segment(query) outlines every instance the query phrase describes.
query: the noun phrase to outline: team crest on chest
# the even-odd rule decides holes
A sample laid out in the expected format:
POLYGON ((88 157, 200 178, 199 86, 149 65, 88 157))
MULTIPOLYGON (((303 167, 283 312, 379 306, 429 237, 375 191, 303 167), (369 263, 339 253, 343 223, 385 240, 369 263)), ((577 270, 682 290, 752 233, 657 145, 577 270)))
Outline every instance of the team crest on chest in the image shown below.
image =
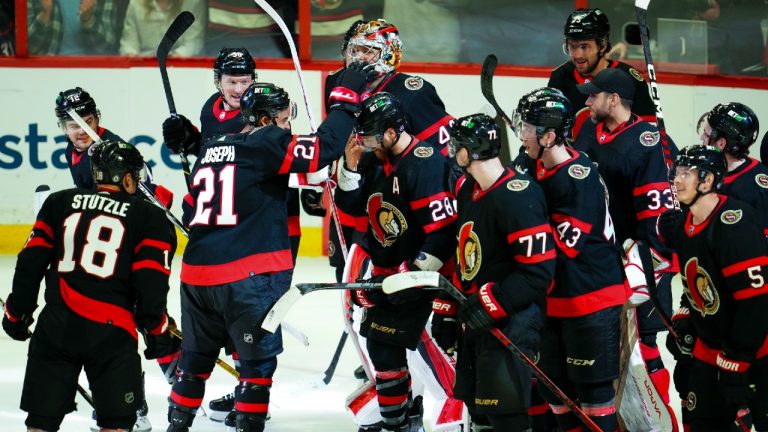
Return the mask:
POLYGON ((413 91, 421 89, 423 86, 423 80, 421 77, 413 76, 415 77, 410 77, 405 80, 404 84, 406 88, 413 91))
POLYGON ((434 148, 421 146, 414 149, 413 154, 418 157, 423 158, 427 158, 433 155, 434 152, 433 149, 434 148))
POLYGON ((736 223, 741 220, 743 214, 742 210, 725 210, 721 215, 720 220, 725 224, 731 225, 736 223))
POLYGON ((762 173, 755 175, 755 181, 760 187, 768 189, 768 175, 762 173))
POLYGON ((521 191, 525 189, 529 186, 530 182, 531 181, 525 180, 520 180, 514 179, 516 180, 512 180, 507 183, 507 187, 509 190, 517 192, 517 191, 521 191))
POLYGON ((383 197, 381 193, 377 193, 370 197, 367 204, 367 209, 369 222, 375 238, 382 246, 386 247, 391 246, 408 229, 408 225, 404 216, 400 210, 388 202, 383 201, 383 197))
POLYGON ((473 230, 474 221, 464 223, 459 231, 457 250, 457 258, 463 280, 472 280, 476 275, 480 268, 482 260, 482 254, 481 247, 478 236, 473 230))
POLYGON ((703 316, 710 315, 714 315, 719 310, 720 302, 719 295, 715 287, 711 278, 705 269, 698 266, 698 258, 695 257, 688 260, 684 266, 683 279, 685 285, 684 292, 691 302, 692 307, 703 316))
POLYGON ((586 178, 589 174, 591 169, 588 167, 576 164, 569 167, 567 173, 572 177, 576 179, 582 179, 586 178))
POLYGON ((639 142, 643 145, 649 147, 655 146, 659 142, 660 136, 659 132, 646 131, 641 133, 639 137, 639 142))

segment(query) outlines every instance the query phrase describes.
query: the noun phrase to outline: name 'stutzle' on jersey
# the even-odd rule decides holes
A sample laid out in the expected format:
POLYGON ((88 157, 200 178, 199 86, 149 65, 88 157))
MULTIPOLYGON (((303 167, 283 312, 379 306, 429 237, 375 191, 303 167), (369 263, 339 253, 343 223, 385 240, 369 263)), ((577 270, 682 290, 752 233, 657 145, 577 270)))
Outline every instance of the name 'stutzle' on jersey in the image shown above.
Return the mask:
POLYGON ((536 179, 545 195, 558 254, 554 286, 547 296, 547 315, 557 317, 572 317, 588 315, 603 309, 624 304, 628 297, 624 284, 624 276, 615 239, 613 224, 607 206, 607 192, 595 166, 585 154, 568 149, 571 156, 568 160, 550 169, 545 169, 541 161, 537 160, 536 179))
POLYGON ((732 171, 728 172, 721 187, 720 191, 725 195, 735 198, 752 206, 757 216, 759 226, 764 234, 768 237, 768 168, 753 158, 747 158, 745 162, 732 171))
POLYGON ((292 135, 287 131, 272 125, 257 129, 249 133, 225 135, 205 143, 195 164, 192 175, 191 198, 194 214, 189 222, 190 239, 183 258, 181 277, 182 282, 195 285, 217 285, 244 279, 252 275, 287 270, 293 267, 288 234, 286 196, 288 186, 284 175, 292 172, 301 173, 313 172, 335 160, 342 154, 355 120, 350 113, 334 110, 319 128, 316 135, 292 135))
MULTIPOLYGON (((82 152, 78 152, 71 141, 67 138, 67 146, 65 150, 65 156, 74 183, 77 188, 81 188, 91 190, 95 190, 95 184, 92 177, 90 159, 90 149, 82 152)), ((100 138, 105 141, 123 141, 120 137, 107 129, 100 127, 95 131, 100 138)))
MULTIPOLYGON (((609 195, 609 209, 614 225, 618 244, 622 244, 628 238, 645 241, 656 250, 668 257, 672 254, 660 241, 656 233, 656 220, 659 214, 673 207, 673 200, 668 177, 668 171, 660 143, 660 132, 656 127, 640 119, 633 114, 628 121, 620 125, 612 131, 605 130, 604 123, 586 122, 572 146, 577 150, 584 152, 597 164, 598 170, 606 185, 609 195)), ((677 148, 670 138, 670 150, 672 160, 677 155, 677 148)))
POLYGON ((451 256, 454 244, 453 227, 456 217, 453 205, 453 195, 448 191, 447 182, 448 163, 435 146, 414 138, 408 147, 399 155, 385 162, 383 169, 376 171, 377 176, 368 176, 372 171, 367 172, 361 187, 349 192, 338 190, 339 206, 345 206, 352 202, 354 208, 344 210, 356 215, 357 203, 364 202, 368 220, 367 243, 372 263, 383 271, 393 270, 405 261, 413 261, 421 251, 433 255, 445 263, 451 256))
MULTIPOLYGON (((679 228, 682 232, 677 250, 684 287, 684 300, 690 308, 691 317, 699 339, 708 349, 725 350, 729 357, 748 361, 756 355, 761 356, 768 354, 766 339, 768 332, 768 320, 763 318, 768 307, 768 286, 765 282, 768 277, 768 247, 765 242, 755 240, 761 237, 762 231, 758 226, 756 214, 748 204, 719 194, 720 202, 710 216, 703 222, 697 225, 692 224, 692 214, 686 209, 679 228)), ((697 352, 705 358, 702 348, 697 345, 693 355, 698 357, 697 352)))
POLYGON ((205 143, 209 138, 224 134, 240 133, 243 129, 245 125, 240 109, 230 111, 226 111, 223 106, 223 99, 220 93, 217 92, 210 96, 201 109, 200 119, 201 127, 201 143, 205 143))
POLYGON ((520 310, 535 302, 542 310, 545 306, 545 293, 551 286, 555 270, 556 258, 555 244, 547 215, 545 198, 540 186, 527 175, 518 173, 507 167, 504 173, 495 184, 484 192, 470 176, 460 180, 457 193, 457 231, 458 243, 456 253, 458 275, 461 281, 461 289, 468 294, 472 294, 484 284, 493 282, 502 289, 497 299, 506 311, 520 310))
POLYGON ((41 281, 46 275, 46 307, 66 308, 73 313, 92 321, 122 328, 137 339, 136 327, 152 331, 167 324, 166 307, 166 296, 169 289, 168 280, 175 241, 171 236, 165 214, 158 208, 139 197, 126 194, 90 191, 83 189, 68 189, 50 195, 41 208, 31 234, 19 255, 11 298, 14 310, 29 315, 35 310, 41 281))
MULTIPOLYGON (((575 68, 574 64, 570 60, 552 71, 547 86, 561 90, 571 103, 574 117, 574 124, 572 136, 577 136, 583 124, 589 120, 589 109, 586 105, 587 95, 580 92, 576 86, 592 80, 588 77, 582 76, 575 68)), ((648 122, 656 123, 656 113, 654 104, 649 93, 648 87, 641 73, 629 65, 620 61, 610 60, 607 68, 617 68, 625 71, 635 79, 635 94, 632 105, 632 111, 639 115, 642 119, 648 122)))

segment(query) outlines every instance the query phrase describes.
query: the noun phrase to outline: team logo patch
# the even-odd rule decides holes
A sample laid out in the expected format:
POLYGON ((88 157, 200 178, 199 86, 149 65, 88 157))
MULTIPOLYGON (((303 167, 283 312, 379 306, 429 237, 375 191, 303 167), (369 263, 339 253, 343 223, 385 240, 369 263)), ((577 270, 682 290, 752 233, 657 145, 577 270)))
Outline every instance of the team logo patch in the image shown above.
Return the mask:
POLYGON ((124 394, 124 399, 125 403, 130 404, 134 402, 135 398, 135 397, 133 392, 129 392, 124 394))
POLYGON ((660 137, 660 133, 658 132, 644 131, 639 137, 639 141, 642 145, 650 147, 655 146, 659 141, 660 137))
POLYGON ((692 411, 696 408, 697 400, 696 394, 693 392, 689 392, 686 398, 685 402, 685 406, 688 411, 692 411))
POLYGON ((418 157, 422 158, 426 158, 432 156, 434 151, 433 152, 433 148, 429 147, 418 147, 414 149, 413 154, 418 157))
POLYGON ((472 280, 477 274, 480 268, 482 260, 482 251, 478 236, 473 230, 474 221, 463 224, 459 232, 458 239, 458 246, 456 251, 457 259, 463 280, 472 280))
POLYGON ((755 176, 755 180, 756 182, 760 187, 768 189, 768 175, 760 173, 755 176))
POLYGON ((693 308, 703 316, 710 315, 714 315, 719 310, 720 302, 719 295, 710 276, 706 270, 698 266, 698 258, 695 257, 688 260, 685 265, 683 274, 684 292, 689 299, 693 308))
POLYGON ((629 74, 634 78, 639 81, 643 83, 644 79, 642 75, 639 71, 634 68, 630 68, 629 70, 629 74))
POLYGON ((731 225, 737 223, 741 219, 743 214, 742 210, 727 210, 722 213, 720 218, 723 223, 731 225))
POLYGON ((567 173, 572 177, 576 179, 582 179, 586 178, 589 174, 591 170, 589 167, 584 166, 576 164, 569 167, 567 173))
POLYGON ((252 344, 254 341, 253 335, 249 333, 244 333, 243 335, 243 339, 245 343, 252 344))
POLYGON ((383 201, 383 197, 381 193, 377 193, 370 197, 367 204, 367 212, 369 216, 369 222, 375 238, 382 246, 386 247, 390 246, 398 240, 408 228, 407 222, 401 211, 390 203, 383 201))
POLYGON ((421 89, 423 86, 423 79, 420 77, 414 76, 416 77, 411 77, 407 78, 404 82, 405 87, 408 89, 413 91, 421 89))
POLYGON ((328 247, 328 256, 331 257, 335 254, 335 244, 331 241, 329 239, 327 249, 328 247))
POLYGON ((512 180, 507 183, 507 188, 512 191, 521 191, 525 189, 529 186, 530 182, 531 181, 525 180, 512 180))
POLYGON ((311 0, 312 6, 318 9, 323 10, 330 10, 338 8, 343 2, 343 0, 311 0))

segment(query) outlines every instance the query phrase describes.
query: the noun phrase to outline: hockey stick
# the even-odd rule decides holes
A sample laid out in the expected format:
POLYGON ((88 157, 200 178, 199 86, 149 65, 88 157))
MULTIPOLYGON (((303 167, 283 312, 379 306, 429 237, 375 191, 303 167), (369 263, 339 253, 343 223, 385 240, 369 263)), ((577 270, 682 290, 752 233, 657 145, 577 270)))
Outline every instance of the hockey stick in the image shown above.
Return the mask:
MULTIPOLYGON (((239 379, 240 375, 238 371, 232 366, 225 361, 219 358, 216 358, 216 365, 218 365, 237 379, 239 379)), ((172 326, 168 328, 172 335, 180 339, 184 339, 180 329, 174 326, 172 326)))
MULTIPOLYGON (((489 331, 502 345, 530 367, 535 376, 545 385, 564 403, 568 406, 587 428, 594 432, 603 431, 579 407, 576 403, 571 400, 534 362, 511 341, 507 337, 500 329, 493 327, 489 331)), ((424 288, 434 287, 450 295, 461 304, 466 301, 465 295, 446 278, 437 272, 416 271, 401 274, 413 276, 408 280, 402 277, 403 284, 400 279, 387 283, 386 278, 382 285, 384 293, 391 294, 406 289, 426 285, 424 288)))
MULTIPOLYGON (((167 103, 172 117, 178 117, 168 76, 166 65, 166 60, 169 53, 175 43, 190 26, 194 23, 195 19, 194 15, 188 11, 182 11, 174 20, 168 28, 157 49, 157 57, 167 103)), ((188 187, 191 182, 190 177, 191 173, 190 164, 186 155, 182 149, 179 153, 186 182, 188 187)))
POLYGON ((341 335, 340 339, 335 350, 331 361, 328 367, 324 373, 324 377, 322 381, 327 385, 330 383, 335 372, 337 366, 340 359, 341 354, 346 341, 349 335, 346 331, 343 331, 341 335))
POLYGON ((513 125, 511 120, 497 102, 493 90, 493 77, 498 61, 497 57, 493 54, 489 54, 484 61, 481 71, 481 91, 486 100, 491 104, 496 111, 510 128, 515 131, 514 125, 513 125))
POLYGON ((34 195, 34 199, 33 203, 34 213, 33 218, 36 218, 43 204, 47 198, 50 194, 50 188, 48 185, 42 184, 35 189, 34 195))

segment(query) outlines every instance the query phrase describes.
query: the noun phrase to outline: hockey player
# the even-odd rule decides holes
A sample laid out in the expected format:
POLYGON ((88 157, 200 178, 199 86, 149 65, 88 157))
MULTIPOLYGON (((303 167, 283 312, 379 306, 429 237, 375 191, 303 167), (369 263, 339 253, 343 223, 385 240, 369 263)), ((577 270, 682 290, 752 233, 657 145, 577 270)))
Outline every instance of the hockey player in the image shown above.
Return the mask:
MULTIPOLYGON (((693 356, 684 381, 688 382, 683 406, 689 415, 689 431, 743 431, 751 429, 742 409, 749 406, 756 430, 768 430, 767 412, 765 403, 768 386, 767 362, 768 344, 768 319, 764 316, 768 302, 768 287, 765 283, 768 266, 768 248, 765 242, 754 240, 762 236, 762 228, 757 216, 747 203, 717 193, 726 175, 726 157, 715 147, 696 145, 682 150, 675 160, 672 173, 680 202, 684 205, 683 215, 675 225, 668 225, 662 234, 676 245, 684 288, 679 315, 688 322, 697 338, 687 354, 693 356)), ((676 357, 681 359, 679 350, 676 357)))
POLYGON ((166 315, 166 301, 173 246, 163 211, 134 196, 144 163, 140 154, 132 145, 117 141, 107 141, 92 148, 91 164, 97 190, 78 188, 53 193, 43 204, 30 236, 18 257, 12 292, 5 303, 4 330, 14 339, 22 341, 31 337, 25 380, 21 398, 21 408, 29 413, 25 424, 30 430, 57 431, 66 413, 75 410, 74 396, 80 370, 85 369, 96 406, 97 422, 102 431, 130 431, 136 420, 136 413, 144 399, 140 358, 137 354, 139 328, 148 347, 143 353, 148 360, 178 351, 179 341, 170 334, 168 325, 174 322, 166 315), (34 333, 29 332, 37 302, 40 281, 46 277, 45 304, 34 333))
MULTIPOLYGON (((339 204, 364 202, 368 217, 367 246, 373 266, 374 279, 380 279, 388 275, 415 270, 438 271, 450 260, 453 245, 453 224, 456 217, 452 204, 453 197, 447 186, 447 161, 438 148, 411 135, 406 130, 406 114, 400 102, 392 95, 382 91, 363 101, 357 127, 362 143, 347 148, 344 161, 345 176, 360 181, 353 187, 339 188, 339 204), (363 149, 373 153, 383 169, 356 173, 363 149)), ((422 332, 432 310, 432 296, 426 291, 411 289, 387 296, 381 292, 356 291, 352 299, 357 305, 367 308, 360 333, 367 338, 367 349, 375 370, 377 398, 385 430, 416 432, 422 427, 420 398, 412 398, 406 349, 414 350, 421 339, 422 332)))
MULTIPOLYGON (((528 176, 504 167, 498 157, 501 144, 498 127, 490 117, 478 114, 457 119, 452 127, 450 149, 458 164, 466 173, 457 186, 457 270, 462 290, 467 296, 466 302, 458 308, 458 317, 465 327, 459 341, 455 395, 467 404, 474 425, 484 425, 498 432, 527 431, 530 427, 529 417, 531 371, 526 365, 491 336, 487 330, 498 328, 531 359, 537 351, 545 319, 545 294, 554 276, 556 252, 547 215, 545 198, 540 187, 528 176)), ((442 295, 438 303, 452 306, 439 308, 444 311, 433 319, 437 324, 457 308, 456 302, 442 295)))
MULTIPOLYGON (((619 314, 627 296, 624 285, 624 278, 605 197, 605 190, 597 170, 588 156, 565 146, 573 121, 569 100, 558 90, 553 88, 540 88, 521 97, 513 117, 518 135, 527 154, 536 160, 535 180, 543 188, 557 248, 557 263, 554 286, 547 294, 547 322, 544 332, 539 363, 542 369, 559 387, 575 390, 573 398, 578 399, 584 412, 605 431, 614 431, 617 427, 612 380, 619 376, 619 314)), ((581 423, 562 402, 544 386, 539 386, 539 391, 550 404, 562 431, 578 429, 581 423)))
MULTIPOLYGON (((240 381, 235 400, 236 428, 245 432, 260 432, 264 430, 272 377, 277 365, 276 357, 282 350, 281 334, 264 334, 259 325, 270 306, 287 288, 281 281, 280 273, 293 268, 289 237, 285 199, 288 184, 278 176, 292 172, 312 172, 338 158, 341 154, 355 122, 353 113, 359 111, 359 93, 365 89, 365 67, 359 66, 347 68, 339 82, 344 98, 334 96, 329 116, 314 135, 294 135, 274 123, 248 132, 224 136, 204 143, 192 174, 192 196, 195 213, 190 222, 190 241, 185 252, 181 269, 183 326, 185 335, 177 377, 170 396, 169 431, 188 431, 203 398, 206 380, 213 368, 219 349, 231 340, 240 358, 240 381)), ((276 86, 254 84, 247 89, 241 101, 261 102, 262 98, 248 98, 249 92, 281 92, 276 86)), ((261 121, 257 114, 243 120, 253 128, 261 121)), ((287 105, 276 118, 283 119, 291 110, 287 105)), ((247 112, 258 114, 262 107, 252 106, 247 112)))
POLYGON ((571 60, 552 70, 547 86, 560 89, 571 102, 575 119, 572 136, 577 136, 582 125, 589 116, 589 110, 585 103, 586 96, 577 90, 577 85, 590 81, 600 72, 607 68, 617 68, 623 70, 632 76, 635 89, 632 106, 632 111, 645 121, 656 122, 655 109, 642 74, 628 64, 615 60, 608 59, 605 54, 611 50, 610 37, 610 26, 608 18, 602 10, 597 9, 577 9, 568 16, 564 28, 564 49, 571 60))
MULTIPOLYGON (((636 88, 634 80, 627 72, 616 68, 606 68, 591 81, 578 86, 579 91, 589 96, 586 103, 590 110, 590 122, 585 122, 573 145, 576 150, 586 152, 590 159, 597 163, 598 170, 607 187, 609 198, 609 212, 612 218, 618 243, 624 245, 627 240, 643 241, 650 249, 658 268, 671 266, 672 252, 662 244, 656 233, 656 218, 661 212, 674 206, 658 129, 640 118, 631 111, 632 103, 636 88)), ((637 312, 641 351, 648 373, 673 418, 668 395, 670 376, 663 364, 656 342, 656 333, 665 328, 658 314, 663 313, 669 316, 671 305, 671 275, 668 271, 653 275, 657 282, 656 294, 665 311, 656 311, 653 302, 646 302, 639 306, 637 312)), ((678 151, 670 138, 669 149, 673 157, 678 151)), ((654 269, 644 269, 650 273, 654 269)))

